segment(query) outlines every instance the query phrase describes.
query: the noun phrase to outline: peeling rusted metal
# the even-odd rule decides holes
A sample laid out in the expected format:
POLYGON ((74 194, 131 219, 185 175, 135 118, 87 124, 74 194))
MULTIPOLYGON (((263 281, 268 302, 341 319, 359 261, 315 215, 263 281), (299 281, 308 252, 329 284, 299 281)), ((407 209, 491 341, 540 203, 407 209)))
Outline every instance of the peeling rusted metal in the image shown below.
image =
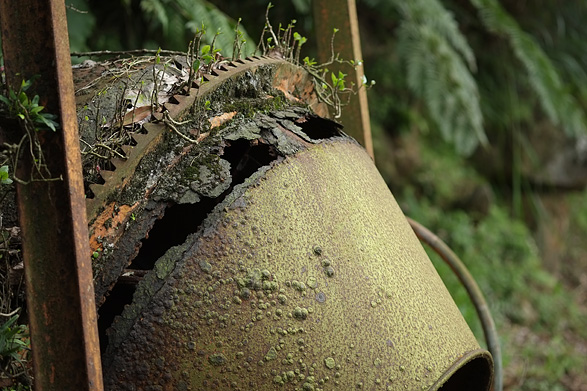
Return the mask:
MULTIPOLYGON (((363 61, 355 0, 314 0, 313 5, 314 22, 318 49, 318 61, 328 62, 332 54, 338 54, 342 60, 363 61), (334 29, 338 29, 334 42, 332 40, 334 29)), ((367 96, 365 88, 359 88, 357 95, 351 97, 349 104, 343 107, 340 121, 345 127, 345 131, 362 144, 373 159, 374 155, 367 96)), ((352 83, 356 86, 361 86, 363 82, 364 72, 362 63, 353 67, 349 64, 335 63, 327 67, 336 74, 340 71, 347 75, 346 80, 348 86, 352 83)))
MULTIPOLYGON (((90 257, 82 175, 66 19, 64 2, 59 0, 23 0, 17 2, 2 0, 0 4, 0 15, 7 83, 12 88, 18 90, 21 80, 41 76, 28 93, 37 93, 47 112, 58 114, 61 127, 56 132, 38 131, 38 138, 51 176, 63 180, 31 182, 27 185, 17 185, 19 212, 22 231, 28 309, 34 369, 35 390, 103 390, 90 257)), ((23 153, 17 174, 22 179, 29 179, 33 163, 30 154, 23 153)))

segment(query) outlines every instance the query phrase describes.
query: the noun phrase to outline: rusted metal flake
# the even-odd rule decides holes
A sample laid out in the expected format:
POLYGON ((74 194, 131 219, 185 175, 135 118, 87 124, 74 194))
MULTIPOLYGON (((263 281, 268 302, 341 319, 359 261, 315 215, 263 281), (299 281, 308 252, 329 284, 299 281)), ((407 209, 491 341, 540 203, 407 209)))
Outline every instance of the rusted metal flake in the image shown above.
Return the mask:
MULTIPOLYGON (((51 177, 63 179, 52 181, 34 181, 27 185, 17 185, 19 211, 23 237, 23 252, 25 264, 27 296, 34 364, 35 390, 103 390, 101 369, 84 195, 68 37, 64 2, 59 0, 26 0, 18 1, 0 0, 0 17, 7 82, 14 89, 18 89, 22 79, 30 79, 36 75, 40 76, 28 95, 38 94, 47 112, 58 114, 61 127, 56 131, 38 131, 38 138, 51 177)), ((29 153, 23 153, 17 174, 22 179, 29 180, 33 161, 29 153)))
MULTIPOLYGON (((318 49, 318 61, 325 62, 329 60, 333 50, 344 60, 362 61, 362 54, 355 0, 315 0, 313 4, 314 12, 314 19, 318 49), (331 46, 334 28, 338 29, 333 45, 331 46)), ((360 88, 355 96, 351 97, 349 104, 343 108, 340 120, 344 127, 346 132, 362 144, 370 156, 374 159, 373 145, 372 141, 367 96, 365 88, 360 88)), ((341 64, 335 63, 328 67, 336 74, 340 71, 347 75, 345 79, 349 86, 351 82, 360 87, 364 76, 363 64, 354 67, 349 64, 341 64)))

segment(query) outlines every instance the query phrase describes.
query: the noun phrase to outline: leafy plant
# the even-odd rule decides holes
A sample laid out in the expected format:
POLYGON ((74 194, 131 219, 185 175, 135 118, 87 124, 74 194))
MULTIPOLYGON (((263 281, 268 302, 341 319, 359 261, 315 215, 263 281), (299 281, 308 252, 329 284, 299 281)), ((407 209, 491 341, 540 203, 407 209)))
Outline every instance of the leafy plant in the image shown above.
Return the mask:
POLYGON ((0 184, 10 184, 13 182, 11 178, 10 180, 9 169, 10 168, 6 165, 4 165, 0 167, 0 184))
POLYGON ((25 358, 30 348, 27 340, 28 336, 27 327, 22 325, 16 325, 19 315, 13 315, 10 319, 0 326, 0 355, 1 369, 4 375, 12 377, 18 376, 26 370, 23 363, 23 358, 25 358))
POLYGON ((7 95, 0 95, 0 111, 4 111, 7 116, 18 120, 24 129, 24 134, 17 144, 4 144, 5 150, 3 154, 7 159, 1 162, 2 168, 8 159, 12 158, 14 170, 16 174, 19 160, 22 153, 26 150, 30 153, 33 164, 33 169, 29 180, 20 179, 15 175, 11 178, 5 177, 8 173, 8 169, 3 169, 2 178, 2 183, 7 184, 9 180, 14 180, 22 184, 26 184, 32 181, 42 181, 61 180, 61 178, 52 178, 45 161, 37 133, 42 130, 49 130, 54 132, 59 128, 59 124, 54 120, 58 117, 49 113, 43 112, 44 106, 39 104, 39 96, 35 95, 32 99, 28 96, 27 91, 33 84, 34 78, 29 80, 22 80, 21 84, 18 90, 9 89, 7 95))
POLYGON ((57 116, 49 113, 43 113, 44 106, 39 105, 39 96, 35 95, 31 100, 26 92, 33 85, 33 80, 23 80, 18 91, 10 89, 7 96, 0 95, 0 101, 5 104, 9 115, 17 118, 32 126, 34 130, 38 130, 47 129, 55 131, 59 128, 59 124, 55 120, 57 116))
POLYGON ((347 75, 341 72, 335 73, 329 71, 328 66, 337 63, 350 65, 354 67, 362 65, 361 61, 342 59, 334 50, 334 40, 338 29, 334 27, 330 47, 331 51, 329 60, 319 65, 313 58, 305 57, 300 64, 301 47, 307 42, 306 38, 294 31, 296 20, 292 20, 285 27, 280 24, 275 30, 270 21, 269 12, 273 5, 269 2, 265 15, 265 24, 256 51, 266 55, 278 56, 303 67, 313 78, 317 87, 315 90, 320 100, 331 108, 334 112, 334 118, 340 118, 342 107, 348 104, 352 95, 357 93, 358 88, 367 88, 375 84, 374 80, 369 83, 365 77, 357 86, 352 81, 348 86, 345 79, 347 75))
POLYGON ((552 122, 556 125, 561 125, 569 135, 577 135, 583 133, 587 126, 587 122, 584 113, 576 100, 564 84, 558 71, 550 59, 532 36, 521 29, 517 22, 502 6, 497 0, 471 0, 472 4, 478 9, 482 20, 489 30, 506 38, 510 45, 516 58, 523 64, 532 87, 540 99, 541 105, 552 122))
MULTIPOLYGON (((238 31, 246 53, 251 53, 254 47, 248 42, 252 42, 245 30, 238 30, 239 22, 231 19, 213 4, 204 0, 195 1, 191 0, 144 0, 139 3, 143 13, 147 16, 154 27, 160 28, 166 41, 173 47, 181 48, 185 46, 186 38, 186 33, 197 34, 203 23, 214 27, 219 33, 216 39, 219 47, 226 49, 225 56, 232 56, 231 48, 234 51, 232 31, 238 31)), ((212 45, 213 36, 202 36, 205 43, 212 45)))
POLYGON ((479 143, 486 143, 487 139, 483 128, 483 120, 478 89, 472 74, 477 68, 473 52, 465 38, 460 32, 456 22, 450 13, 436 0, 419 0, 408 2, 393 2, 398 9, 402 18, 397 34, 397 52, 405 66, 407 83, 412 92, 424 100, 430 116, 445 140, 453 143, 459 152, 466 155, 471 154, 479 143))

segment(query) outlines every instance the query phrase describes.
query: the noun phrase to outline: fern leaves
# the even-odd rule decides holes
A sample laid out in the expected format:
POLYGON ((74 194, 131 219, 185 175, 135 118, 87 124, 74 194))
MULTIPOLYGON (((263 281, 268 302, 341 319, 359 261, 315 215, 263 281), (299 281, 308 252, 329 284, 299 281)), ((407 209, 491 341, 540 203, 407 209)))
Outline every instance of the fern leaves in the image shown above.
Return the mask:
POLYGON ((514 18, 510 16, 496 0, 471 0, 472 4, 477 8, 484 23, 489 30, 506 38, 509 42, 515 55, 525 68, 531 85, 540 99, 541 106, 554 124, 562 126, 568 135, 577 135, 585 131, 586 122, 585 115, 574 98, 567 90, 563 83, 557 70, 551 61, 532 36, 522 30, 514 18))
MULTIPOLYGON (((214 37, 216 32, 220 32, 215 39, 215 46, 221 48, 223 55, 227 57, 232 56, 233 45, 235 37, 236 22, 229 17, 208 1, 202 0, 142 0, 140 4, 142 11, 151 18, 152 23, 160 25, 164 40, 177 48, 187 47, 187 43, 193 36, 197 30, 201 30, 205 26, 211 29, 210 34, 206 34, 202 38, 205 43, 210 44, 214 37)), ((241 26, 242 39, 246 41, 243 49, 243 53, 252 53, 256 47, 241 26)))
MULTIPOLYGON (((426 106, 429 117, 436 125, 445 140, 453 143, 458 151, 465 155, 472 153, 479 144, 486 142, 478 85, 473 75, 476 70, 475 54, 459 29, 457 21, 439 0, 394 0, 387 4, 400 13, 400 26, 397 31, 398 53, 400 60, 406 67, 407 86, 426 106)), ((575 98, 564 83, 557 68, 532 36, 521 29, 516 20, 503 8, 498 0, 471 0, 471 4, 477 9, 485 26, 489 31, 506 39, 512 49, 514 56, 523 66, 522 75, 526 77, 539 100, 541 107, 555 125, 562 127, 568 135, 575 136, 584 132, 587 124, 585 114, 575 98)), ((368 0, 372 5, 383 6, 383 0, 368 0)))
POLYGON ((480 105, 479 93, 471 71, 476 69, 475 58, 472 50, 461 33, 452 15, 437 0, 421 0, 405 2, 400 0, 395 3, 403 18, 398 33, 398 54, 406 65, 408 85, 412 92, 426 103, 430 116, 440 130, 445 140, 453 143, 458 151, 465 155, 471 154, 480 143, 486 142, 480 105))

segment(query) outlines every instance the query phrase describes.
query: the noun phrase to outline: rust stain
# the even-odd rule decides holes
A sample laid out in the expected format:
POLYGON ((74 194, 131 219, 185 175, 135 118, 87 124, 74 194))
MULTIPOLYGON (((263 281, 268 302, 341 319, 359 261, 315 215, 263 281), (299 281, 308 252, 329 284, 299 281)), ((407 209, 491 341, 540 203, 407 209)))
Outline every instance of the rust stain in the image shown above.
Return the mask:
POLYGON ((113 202, 108 205, 96 219, 90 228, 90 250, 93 252, 103 248, 102 242, 104 238, 117 240, 125 231, 119 228, 129 220, 133 211, 139 206, 139 201, 131 206, 127 205, 120 205, 115 213, 116 202, 113 202))
POLYGON ((238 112, 234 111, 232 112, 224 113, 218 116, 213 117, 209 119, 209 121, 211 125, 211 129, 218 127, 224 124, 233 118, 237 113, 238 112))

